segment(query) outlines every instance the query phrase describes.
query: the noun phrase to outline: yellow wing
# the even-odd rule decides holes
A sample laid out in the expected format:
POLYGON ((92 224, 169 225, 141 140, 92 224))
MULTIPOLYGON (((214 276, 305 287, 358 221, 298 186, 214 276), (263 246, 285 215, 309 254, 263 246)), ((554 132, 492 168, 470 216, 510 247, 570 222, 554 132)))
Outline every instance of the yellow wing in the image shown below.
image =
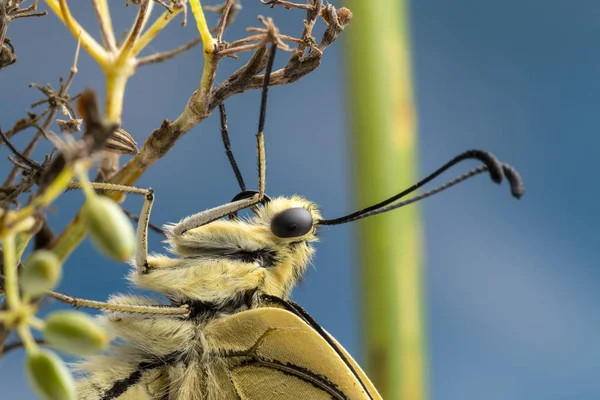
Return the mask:
MULTIPOLYGON (((93 358, 88 369, 91 374, 78 382, 78 400, 219 400, 223 399, 258 400, 301 400, 305 399, 368 400, 382 399, 377 391, 358 365, 336 340, 318 325, 306 311, 292 302, 264 295, 265 306, 214 319, 207 322, 181 321, 172 328, 182 330, 181 324, 191 324, 189 339, 182 345, 177 341, 174 354, 153 353, 150 338, 142 356, 130 357, 126 348, 120 353, 93 358)), ((150 335, 158 322, 150 318, 128 322, 150 335)), ((173 335, 161 335, 162 340, 173 341, 173 335)))
POLYGON ((382 399, 363 372, 345 350, 321 328, 322 335, 292 307, 296 305, 290 302, 291 311, 273 307, 259 308, 238 313, 218 319, 208 325, 204 330, 206 339, 213 350, 222 357, 239 358, 239 363, 230 364, 230 378, 237 396, 242 400, 294 399, 347 399, 351 400, 382 399))

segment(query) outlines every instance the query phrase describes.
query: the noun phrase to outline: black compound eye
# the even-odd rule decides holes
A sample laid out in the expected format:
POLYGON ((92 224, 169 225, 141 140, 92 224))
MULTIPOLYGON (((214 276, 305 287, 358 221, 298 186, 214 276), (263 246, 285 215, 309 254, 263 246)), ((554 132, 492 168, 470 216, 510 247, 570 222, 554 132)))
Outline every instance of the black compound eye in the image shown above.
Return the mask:
POLYGON ((271 230, 277 237, 286 238, 299 237, 308 233, 313 228, 313 222, 312 215, 306 208, 290 208, 278 214, 272 219, 271 226, 271 230))

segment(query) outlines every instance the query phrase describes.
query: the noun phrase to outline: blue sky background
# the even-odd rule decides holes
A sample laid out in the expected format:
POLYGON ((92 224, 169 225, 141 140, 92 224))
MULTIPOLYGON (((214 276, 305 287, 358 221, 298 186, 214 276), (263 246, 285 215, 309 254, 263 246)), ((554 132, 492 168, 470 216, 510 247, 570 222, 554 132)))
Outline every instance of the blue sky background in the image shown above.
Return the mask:
MULTIPOLYGON (((486 148, 521 170, 528 192, 519 203, 482 176, 423 203, 426 255, 426 293, 431 395, 433 399, 594 399, 600 397, 600 316, 597 200, 600 194, 595 171, 600 143, 600 4, 592 0, 506 0, 501 2, 466 0, 413 1, 411 14, 422 172, 428 173, 457 153, 470 148, 486 148)), ((349 144, 344 107, 347 84, 343 79, 344 49, 340 41, 328 49, 321 68, 298 83, 272 90, 266 134, 268 166, 267 190, 270 195, 301 194, 321 205, 326 218, 352 211, 349 144), (307 125, 303 110, 318 110, 318 124, 307 125)), ((152 220, 160 225, 227 201, 238 191, 221 146, 216 114, 194 129, 138 182, 140 187, 153 187, 157 194, 152 220)), ((361 300, 356 290, 353 225, 324 229, 314 266, 293 296, 360 361, 359 319, 354 309, 361 300)), ((53 14, 38 20, 19 20, 10 25, 8 35, 16 45, 19 63, 0 72, 1 103, 0 122, 8 129, 40 95, 26 85, 31 82, 57 84, 58 75, 67 76, 76 42, 53 14)), ((199 48, 169 62, 140 69, 130 81, 126 94, 123 125, 140 143, 165 118, 175 119, 197 85, 203 61, 199 48)), ((86 241, 68 261, 60 290, 75 295, 104 300, 111 292, 128 290, 123 279, 128 267, 107 261, 86 241)), ((232 142, 247 181, 253 182, 255 170, 254 141, 260 93, 250 91, 227 102, 232 142)), ((225 40, 240 39, 246 26, 257 26, 256 14, 272 15, 283 33, 297 35, 300 31, 301 11, 268 10, 257 1, 246 0, 234 27, 226 32, 225 40)), ((24 379, 22 351, 7 355, 0 367, 0 399, 34 399, 24 379)), ((72 93, 89 86, 103 95, 103 74, 86 53, 82 54, 72 93)), ((192 38, 196 33, 193 22, 184 30, 174 23, 152 45, 150 50, 167 50, 192 38)), ((67 193, 57 205, 52 222, 58 231, 70 220, 83 197, 78 193, 67 193)), ((70 1, 74 14, 94 33, 98 32, 89 3, 70 1)), ((121 2, 111 2, 117 29, 125 29, 136 9, 124 9, 121 2)), ((225 59, 216 81, 221 81, 243 62, 225 59)), ((142 201, 131 196, 126 202, 130 210, 138 211, 142 201)), ((23 146, 33 132, 22 133, 15 143, 23 146)), ((160 239, 154 235, 150 248, 160 251, 160 239)), ((285 55, 279 52, 278 61, 282 65, 285 55)))

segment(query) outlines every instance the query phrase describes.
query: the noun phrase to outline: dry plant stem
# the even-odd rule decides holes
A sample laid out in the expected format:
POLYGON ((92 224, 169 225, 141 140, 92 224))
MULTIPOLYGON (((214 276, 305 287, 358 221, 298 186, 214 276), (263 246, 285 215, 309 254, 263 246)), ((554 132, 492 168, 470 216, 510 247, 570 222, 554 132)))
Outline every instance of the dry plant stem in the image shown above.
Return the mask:
POLYGON ((234 2, 234 0, 227 0, 223 9, 219 23, 217 29, 216 39, 217 43, 221 43, 222 42, 222 38, 227 21, 229 13, 234 2))
POLYGON ((276 6, 277 5, 279 5, 287 9, 295 8, 302 9, 310 9, 314 6, 312 6, 308 4, 299 4, 281 0, 273 0, 267 1, 261 0, 262 4, 270 6, 272 8, 276 6))
POLYGON ((25 220, 28 216, 33 215, 43 208, 51 204, 67 187, 69 183, 73 180, 74 174, 74 170, 78 167, 77 163, 74 165, 67 165, 59 174, 56 178, 46 189, 41 195, 36 196, 30 204, 18 211, 16 217, 10 222, 13 226, 25 220))
MULTIPOLYGON (((38 115, 30 113, 28 117, 19 120, 15 123, 11 129, 4 132, 7 137, 10 138, 14 135, 19 132, 27 129, 31 127, 51 111, 47 109, 38 115)), ((0 139, 0 146, 2 145, 3 141, 0 139)))
POLYGON ((135 44, 132 52, 135 57, 165 28, 167 24, 177 16, 184 8, 175 8, 172 12, 166 11, 149 27, 145 33, 140 36, 138 41, 135 44))
POLYGON ((162 62, 170 59, 194 47, 202 42, 202 39, 199 35, 198 37, 187 43, 172 50, 158 53, 145 57, 137 59, 137 66, 145 65, 149 64, 162 62))
MULTIPOLYGON (((18 341, 7 344, 0 355, 4 355, 10 352, 11 351, 21 348, 25 346, 25 343, 22 341, 18 341)), ((37 345, 44 346, 46 345, 46 342, 42 339, 34 339, 34 340, 37 345)))
POLYGON ((103 43, 109 52, 117 52, 116 40, 114 34, 112 23, 108 7, 107 0, 91 0, 98 21, 103 43))
POLYGON ((230 48, 239 47, 243 45, 245 45, 249 43, 259 41, 264 39, 265 35, 263 34, 259 34, 255 35, 249 36, 248 37, 234 41, 229 43, 228 47, 224 49, 219 51, 219 54, 222 55, 224 51, 230 48))
POLYGON ((8 26, 11 21, 11 18, 7 16, 6 11, 6 6, 3 0, 0 4, 0 48, 4 43, 8 26))
POLYGON ((17 266, 16 257, 15 238, 14 233, 9 231, 2 234, 0 241, 2 241, 3 246, 2 250, 3 254, 4 276, 4 286, 7 304, 9 310, 14 310, 20 305, 17 280, 17 266))
POLYGON ((47 11, 35 12, 37 8, 37 0, 35 0, 33 4, 23 10, 18 8, 20 4, 13 4, 13 8, 9 11, 6 7, 12 4, 11 3, 9 0, 2 0, 0 3, 0 47, 4 44, 7 30, 8 26, 14 19, 30 17, 37 17, 47 15, 47 11))
MULTIPOLYGON (((258 48, 248 63, 233 74, 216 88, 212 88, 220 55, 213 54, 215 47, 204 18, 197 15, 202 12, 199 0, 190 1, 204 45, 205 64, 199 88, 194 92, 180 116, 174 121, 164 120, 160 127, 153 131, 148 137, 139 153, 128 162, 109 180, 113 184, 132 185, 152 165, 166 154, 184 134, 207 117, 222 102, 232 96, 250 89, 260 89, 265 77, 256 75, 266 68, 267 56, 265 46, 258 48)), ((349 18, 339 22, 335 8, 329 4, 324 10, 329 22, 320 43, 316 46, 321 52, 311 51, 306 57, 296 51, 285 67, 272 73, 270 86, 283 85, 297 80, 316 69, 320 64, 323 50, 336 40, 339 35, 350 22, 349 18)), ((79 214, 54 242, 52 249, 61 259, 65 259, 84 238, 86 233, 83 221, 79 214)), ((313 19, 318 18, 318 13, 308 12, 313 19)), ((120 194, 109 194, 113 199, 118 199, 120 194)), ((301 40, 308 40, 305 36, 301 40)), ((322 1, 316 1, 320 5, 322 1)))
MULTIPOLYGON (((58 101, 55 106, 50 106, 50 109, 49 113, 41 127, 39 127, 34 137, 23 152, 23 155, 27 157, 31 154, 45 131, 47 131, 52 123, 57 112, 61 105, 58 101)), ((77 66, 81 42, 78 41, 73 64, 70 70, 69 76, 64 84, 62 85, 57 97, 59 99, 67 98, 68 91, 78 70, 77 66)), ((18 173, 20 167, 14 166, 10 172, 4 184, 6 186, 11 185, 18 173)), ((35 126, 38 123, 34 123, 35 126)))
POLYGON ((154 4, 149 0, 145 0, 139 5, 137 17, 129 34, 121 48, 116 64, 124 64, 126 60, 130 59, 132 56, 134 46, 136 43, 147 20, 147 16, 151 8, 150 4, 154 4))
MULTIPOLYGON (((312 39, 312 30, 314 27, 315 23, 319 16, 321 11, 322 5, 323 4, 322 0, 314 0, 312 8, 307 8, 307 18, 305 23, 304 30, 301 37, 304 39, 312 39)), ((304 44, 300 44, 297 51, 301 54, 303 54, 307 46, 304 44)), ((334 23, 338 21, 330 21, 330 23, 334 23)))

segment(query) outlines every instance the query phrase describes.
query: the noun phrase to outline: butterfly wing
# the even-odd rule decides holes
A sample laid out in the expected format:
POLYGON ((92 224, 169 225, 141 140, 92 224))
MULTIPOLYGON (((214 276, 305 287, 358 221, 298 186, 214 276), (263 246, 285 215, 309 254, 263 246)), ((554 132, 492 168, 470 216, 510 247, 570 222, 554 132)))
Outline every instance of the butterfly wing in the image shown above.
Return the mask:
MULTIPOLYGON (((78 381, 78 400, 168 399, 173 400, 219 399, 268 400, 334 399, 367 400, 382 399, 365 374, 340 344, 315 322, 308 313, 292 302, 268 296, 263 307, 217 318, 197 327, 186 343, 176 343, 176 348, 187 349, 175 356, 164 355, 151 362, 141 361, 144 357, 127 357, 126 353, 112 357, 98 356, 89 364, 90 377, 78 381), (194 353, 198 344, 205 350, 200 353, 194 353)), ((150 335, 155 330, 157 321, 144 319, 149 325, 146 333, 150 335)), ((174 334, 161 335, 163 341, 173 342, 174 334)))
POLYGON ((280 308, 272 307, 265 307, 242 312, 218 319, 208 325, 204 331, 206 339, 212 349, 221 357, 230 358, 237 361, 230 364, 230 380, 238 397, 245 400, 272 399, 318 399, 361 400, 381 398, 366 376, 348 355, 335 340, 327 340, 300 315, 280 308))

